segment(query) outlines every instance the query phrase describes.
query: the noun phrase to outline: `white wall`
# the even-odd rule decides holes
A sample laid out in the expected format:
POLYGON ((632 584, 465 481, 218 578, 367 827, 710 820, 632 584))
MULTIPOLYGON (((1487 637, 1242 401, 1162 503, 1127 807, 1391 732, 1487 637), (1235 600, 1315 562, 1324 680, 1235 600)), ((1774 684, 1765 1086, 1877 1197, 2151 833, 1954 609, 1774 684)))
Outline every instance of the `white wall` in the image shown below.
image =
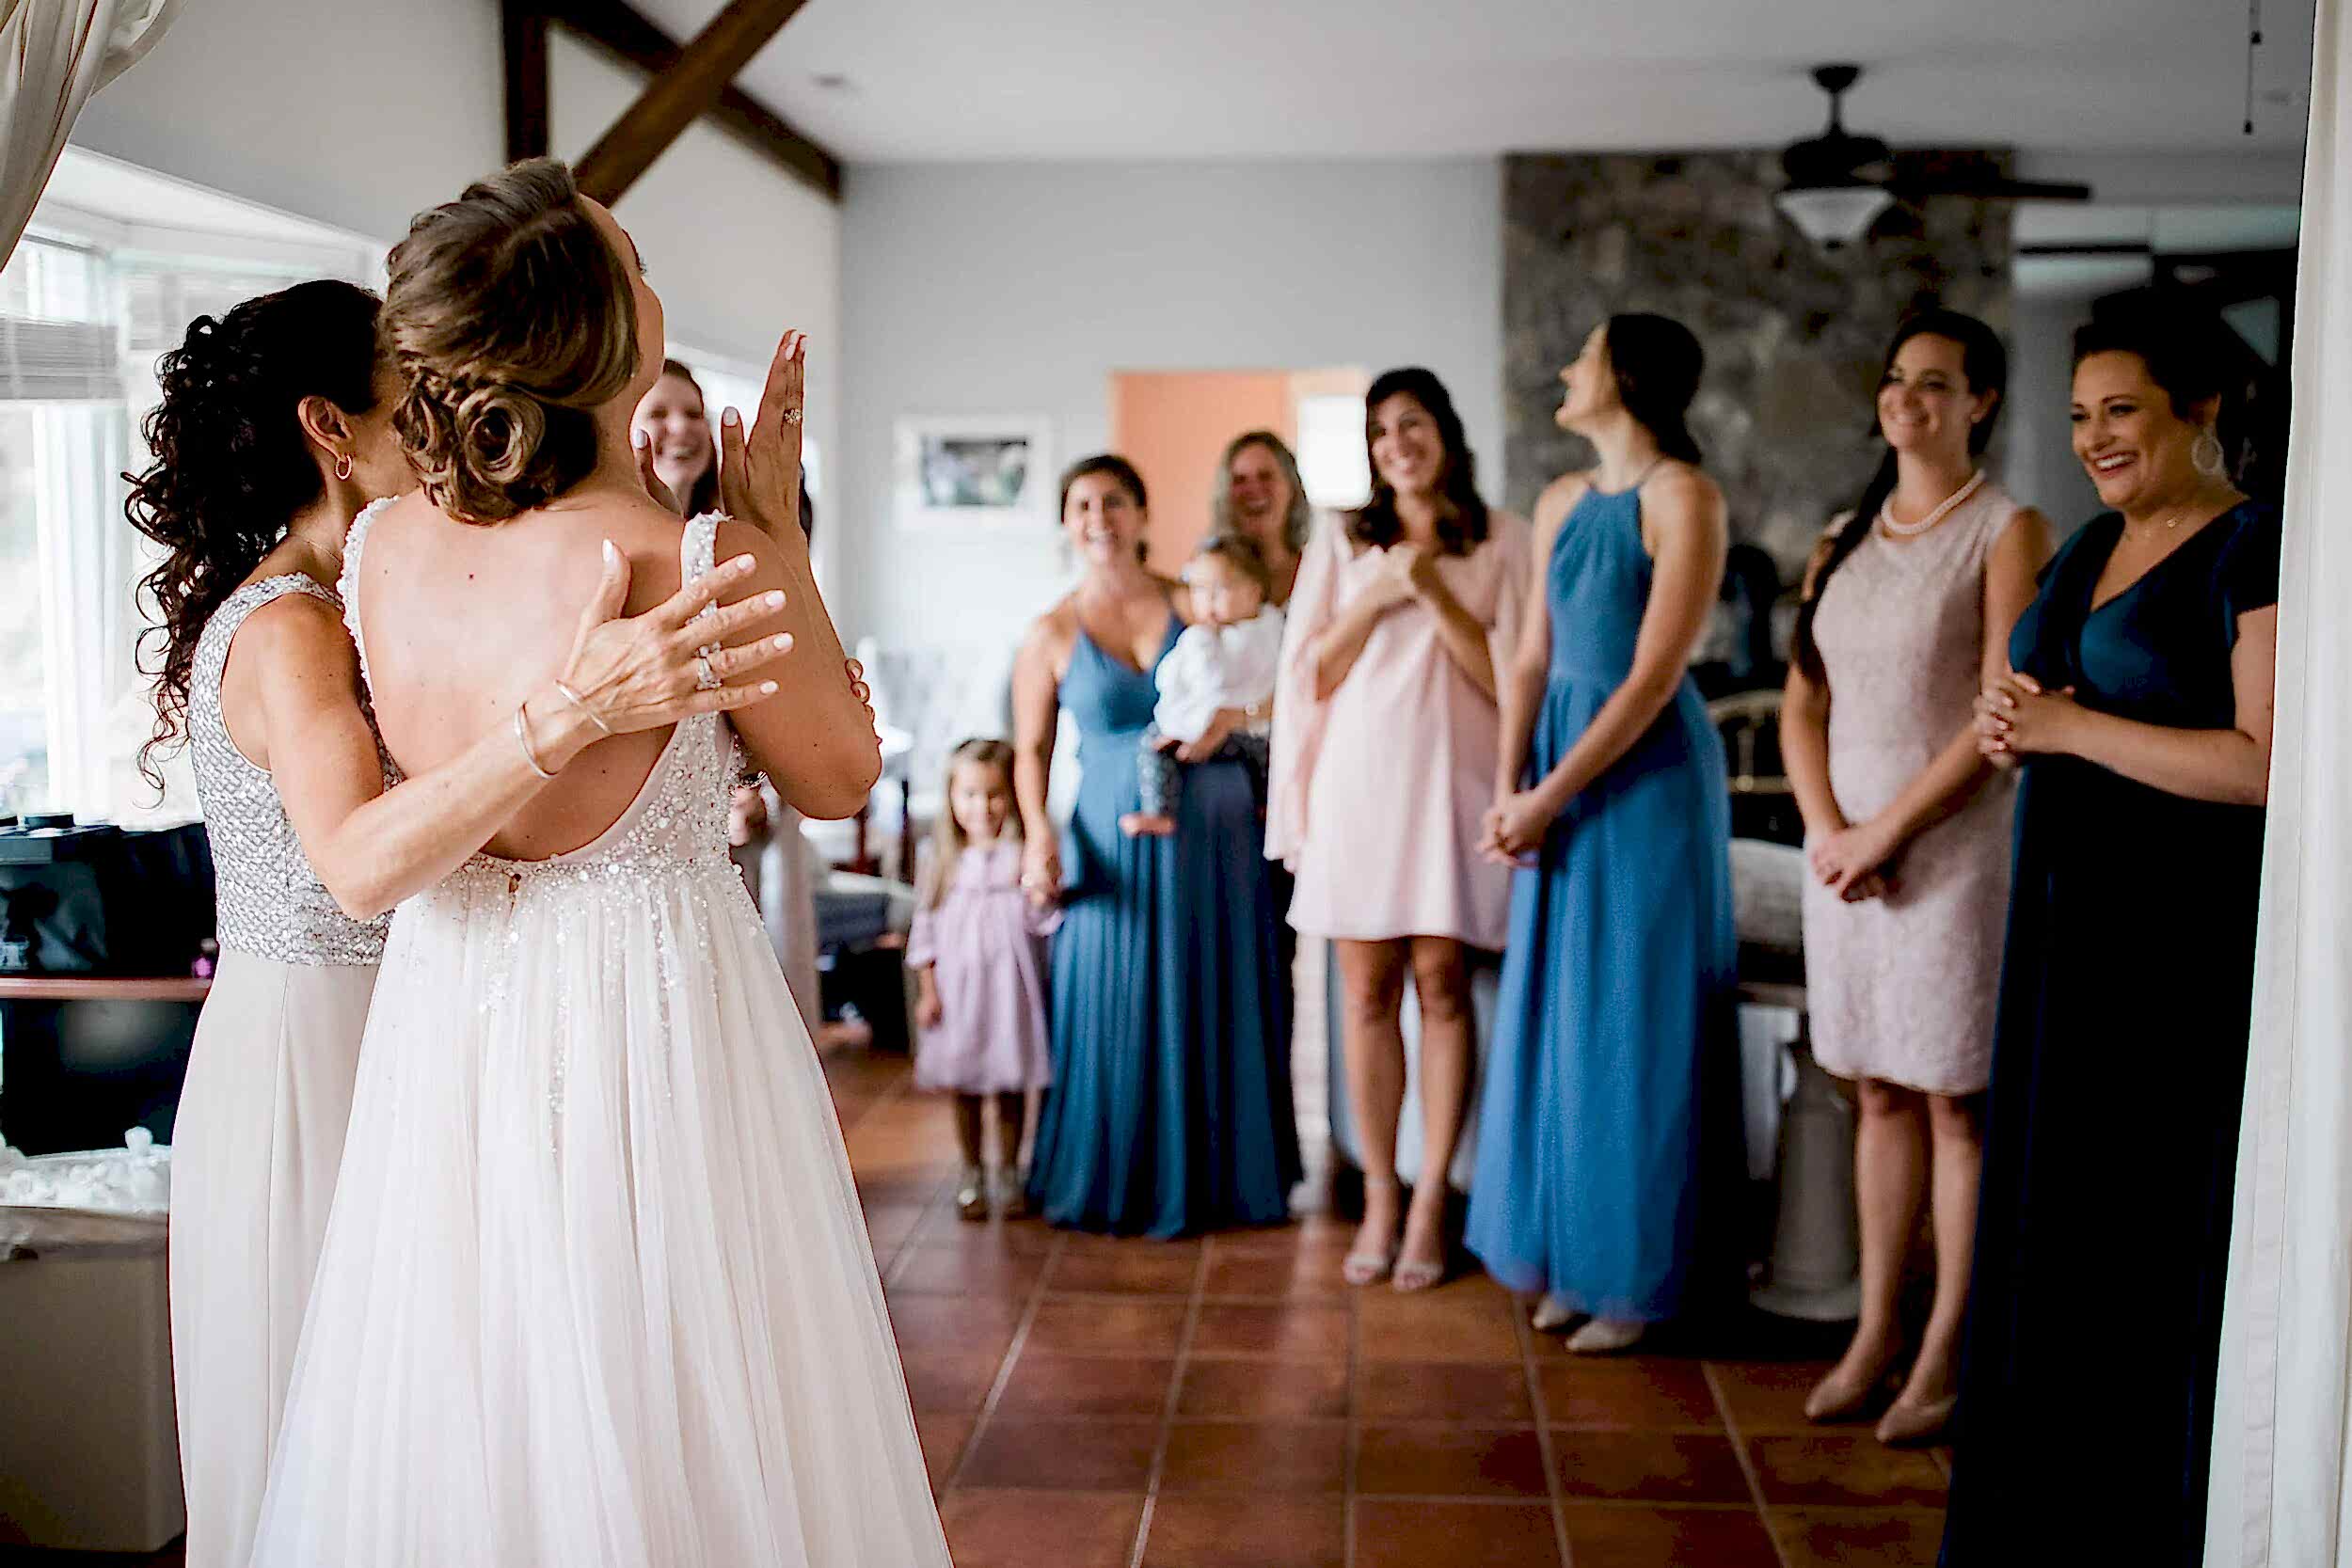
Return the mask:
POLYGON ((1470 160, 1326 163, 930 165, 855 166, 848 178, 842 242, 845 358, 836 508, 853 532, 834 595, 845 624, 890 641, 946 644, 1010 641, 1066 580, 1057 531, 1048 527, 959 539, 897 533, 890 515, 892 421, 908 414, 1044 414, 1054 421, 1057 464, 1103 448, 1109 429, 1108 375, 1119 370, 1430 366, 1451 388, 1493 487, 1502 463, 1500 163, 1470 160))
POLYGON ((78 144, 214 188, 388 241, 402 234, 413 211, 455 194, 467 181, 497 166, 503 153, 500 39, 494 0, 197 0, 184 6, 149 56, 92 99, 71 136, 78 144))
POLYGON ((2102 510, 2095 492, 2074 454, 2069 412, 2072 400, 2071 358, 2073 332, 2090 319, 2091 294, 2066 293, 2021 293, 2013 299, 2010 404, 2003 412, 2004 465, 1999 480, 2019 502, 2043 511, 2061 538, 2102 510))

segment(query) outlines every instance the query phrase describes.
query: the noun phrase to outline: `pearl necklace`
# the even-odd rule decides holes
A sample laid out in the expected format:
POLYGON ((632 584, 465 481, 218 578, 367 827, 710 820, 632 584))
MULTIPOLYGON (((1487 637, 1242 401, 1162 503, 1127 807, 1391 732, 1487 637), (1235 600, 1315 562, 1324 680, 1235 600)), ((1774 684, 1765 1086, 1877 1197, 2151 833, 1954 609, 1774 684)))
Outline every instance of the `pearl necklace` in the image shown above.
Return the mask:
POLYGON ((1891 512, 1892 496, 1883 504, 1878 519, 1879 525, 1889 534, 1903 538, 1915 537, 1929 531, 1979 490, 1987 477, 1980 468, 1958 490, 1915 524, 1902 524, 1896 519, 1891 512))

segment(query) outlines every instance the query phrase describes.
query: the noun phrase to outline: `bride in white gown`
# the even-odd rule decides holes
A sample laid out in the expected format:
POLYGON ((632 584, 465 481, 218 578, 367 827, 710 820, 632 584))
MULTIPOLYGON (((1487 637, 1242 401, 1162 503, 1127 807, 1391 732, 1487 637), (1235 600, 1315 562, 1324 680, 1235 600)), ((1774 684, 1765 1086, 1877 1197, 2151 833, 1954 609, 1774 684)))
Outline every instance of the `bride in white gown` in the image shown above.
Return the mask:
POLYGON ((946 1568, 948 1562, 847 1159, 819 1065, 726 845, 727 800, 739 738, 786 799, 817 816, 852 810, 879 768, 871 724, 795 540, 800 361, 788 337, 751 439, 726 428, 728 510, 786 522, 773 537, 741 521, 677 521, 644 497, 628 454, 628 416, 661 360, 661 312, 618 225, 548 162, 518 166, 420 219, 394 256, 384 328, 407 387, 395 421, 428 492, 368 509, 346 545, 344 603, 388 748, 404 767, 427 768, 562 657, 555 632, 607 538, 630 556, 634 611, 723 551, 757 557, 752 589, 787 594, 777 622, 798 639, 768 703, 592 746, 471 862, 397 911, 361 1053, 349 1139, 258 1537, 258 1568, 946 1568))

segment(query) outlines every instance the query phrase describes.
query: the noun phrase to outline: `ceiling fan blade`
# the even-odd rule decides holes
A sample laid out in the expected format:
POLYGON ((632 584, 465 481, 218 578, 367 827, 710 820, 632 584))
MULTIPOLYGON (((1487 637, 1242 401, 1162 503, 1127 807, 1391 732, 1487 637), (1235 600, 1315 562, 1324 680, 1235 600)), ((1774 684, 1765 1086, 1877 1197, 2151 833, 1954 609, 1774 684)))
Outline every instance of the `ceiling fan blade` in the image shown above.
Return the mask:
POLYGON ((1960 175, 1947 177, 1913 177, 1889 182, 1889 191, 1902 200, 1915 201, 1938 196, 1990 200, 2087 202, 2093 198, 2090 185, 2072 182, 2021 181, 2000 177, 1974 177, 1960 175))

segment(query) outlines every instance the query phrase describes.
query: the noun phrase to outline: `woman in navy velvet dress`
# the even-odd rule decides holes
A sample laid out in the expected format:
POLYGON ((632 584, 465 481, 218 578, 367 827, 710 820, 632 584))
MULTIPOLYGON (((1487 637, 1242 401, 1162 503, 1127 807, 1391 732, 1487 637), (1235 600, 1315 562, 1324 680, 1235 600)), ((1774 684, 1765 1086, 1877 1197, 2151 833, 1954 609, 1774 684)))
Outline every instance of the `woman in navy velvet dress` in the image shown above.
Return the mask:
POLYGON ((1062 481, 1062 520, 1085 570, 1078 587, 1034 626, 1015 666, 1016 788, 1026 829, 1023 880, 1035 898, 1060 897, 1065 914, 1051 955, 1054 1085, 1041 1112, 1034 1153, 1031 1197, 1050 1223, 1092 1230, 1168 1238, 1224 1227, 1281 1222, 1301 1170, 1289 1077, 1289 1023, 1258 810, 1244 764, 1209 760, 1245 716, 1230 710, 1180 755, 1190 767, 1173 835, 1127 837, 1118 818, 1137 809, 1136 746, 1157 701, 1152 671, 1177 640, 1181 590, 1144 568, 1145 489, 1125 460, 1104 455, 1075 464, 1062 481), (1065 842, 1047 816, 1048 778, 1057 718, 1065 713, 1079 729, 1081 784, 1065 842))
POLYGON ((1537 504, 1535 557, 1542 577, 1501 691, 1503 730, 1486 849, 1518 864, 1466 1239, 1497 1279, 1517 1291, 1542 1292, 1537 1327, 1588 1319, 1568 1342, 1579 1353, 1620 1350, 1683 1308, 1717 1247, 1718 1167, 1739 1162, 1735 1045, 1728 1029, 1734 965, 1724 756, 1687 668, 1716 598, 1726 551, 1724 506, 1683 422, 1701 373, 1700 346, 1678 323, 1631 314, 1597 327, 1569 369, 1559 420, 1594 443, 1598 465, 1552 483, 1537 504))
POLYGON ((2021 764, 2012 894, 1995 1036, 1976 1255, 1962 1364, 1954 1477, 1943 1560, 1951 1568, 2009 1561, 2029 1541, 2039 1560, 2191 1565, 2201 1561, 2214 1398, 2248 1039, 2277 638, 2280 519, 2234 489, 2215 425, 2230 358, 2217 324, 2139 310, 2096 320, 2076 338, 2074 447, 2111 513, 2085 525, 2056 557, 2010 642, 2013 672, 1979 699, 1979 746, 1997 764, 2021 764), (2088 1497, 2124 1498, 2123 1507, 2085 1510, 2088 1497))

